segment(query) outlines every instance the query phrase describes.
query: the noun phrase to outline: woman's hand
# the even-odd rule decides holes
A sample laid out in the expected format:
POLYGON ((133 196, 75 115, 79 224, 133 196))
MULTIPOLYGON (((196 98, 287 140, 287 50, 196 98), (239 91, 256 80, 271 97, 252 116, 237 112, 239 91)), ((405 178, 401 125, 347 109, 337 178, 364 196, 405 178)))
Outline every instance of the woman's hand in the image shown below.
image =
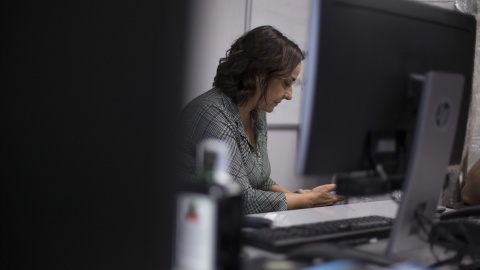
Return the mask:
POLYGON ((276 185, 271 187, 270 191, 284 192, 287 200, 287 210, 315 207, 325 206, 329 206, 334 204, 338 201, 345 200, 344 196, 330 193, 336 189, 336 184, 327 184, 325 185, 319 186, 312 189, 299 189, 294 192, 289 191, 276 185))
POLYGON ((329 206, 330 206, 334 204, 338 201, 342 201, 346 198, 345 197, 341 195, 333 194, 331 192, 336 190, 336 185, 334 184, 328 184, 324 185, 318 186, 312 189, 311 192, 307 193, 311 200, 312 206, 310 207, 329 206))

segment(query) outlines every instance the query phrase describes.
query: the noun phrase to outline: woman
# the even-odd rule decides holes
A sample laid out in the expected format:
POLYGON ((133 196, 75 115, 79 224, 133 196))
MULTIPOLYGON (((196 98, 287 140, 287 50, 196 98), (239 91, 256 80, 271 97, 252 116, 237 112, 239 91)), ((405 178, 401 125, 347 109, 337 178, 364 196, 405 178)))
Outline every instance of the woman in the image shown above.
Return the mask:
POLYGON ((224 58, 220 59, 212 89, 191 101, 182 112, 182 124, 186 137, 181 149, 181 169, 191 178, 195 177, 195 156, 197 147, 205 138, 221 139, 228 147, 228 173, 242 186, 245 214, 332 205, 345 197, 329 193, 337 188, 334 184, 319 186, 311 190, 301 190, 291 192, 275 183, 270 177, 270 165, 267 152, 267 135, 266 112, 271 112, 284 100, 292 100, 292 84, 296 81, 301 69, 301 65, 304 55, 297 45, 271 26, 262 26, 249 31, 234 42, 224 58))

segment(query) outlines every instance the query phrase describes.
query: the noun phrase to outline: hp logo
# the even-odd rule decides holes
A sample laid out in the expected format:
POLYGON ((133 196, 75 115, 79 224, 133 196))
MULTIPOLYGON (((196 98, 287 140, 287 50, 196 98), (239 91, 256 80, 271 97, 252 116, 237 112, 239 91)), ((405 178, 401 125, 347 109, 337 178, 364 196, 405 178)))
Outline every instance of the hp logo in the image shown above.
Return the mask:
POLYGON ((449 120, 451 107, 450 102, 449 102, 445 100, 445 101, 440 102, 437 106, 435 114, 435 127, 441 129, 445 128, 449 120))

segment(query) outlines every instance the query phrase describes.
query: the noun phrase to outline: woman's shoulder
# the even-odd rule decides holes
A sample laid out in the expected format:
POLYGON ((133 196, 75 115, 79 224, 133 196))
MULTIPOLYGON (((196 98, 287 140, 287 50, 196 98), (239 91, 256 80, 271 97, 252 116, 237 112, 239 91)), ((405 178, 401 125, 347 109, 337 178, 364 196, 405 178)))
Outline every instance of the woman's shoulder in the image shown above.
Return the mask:
POLYGON ((184 108, 184 110, 194 108, 207 106, 210 107, 215 107, 226 108, 227 106, 231 106, 232 101, 223 93, 218 89, 217 88, 213 88, 196 97, 187 104, 184 108))
POLYGON ((182 111, 183 115, 192 115, 198 116, 206 114, 216 114, 218 118, 221 114, 222 115, 227 118, 237 119, 238 114, 238 110, 236 106, 229 97, 216 88, 213 88, 195 98, 186 105, 182 111))
POLYGON ((213 88, 199 95, 190 101, 185 107, 186 108, 198 107, 199 106, 215 104, 216 102, 217 101, 221 99, 220 93, 217 88, 213 88))

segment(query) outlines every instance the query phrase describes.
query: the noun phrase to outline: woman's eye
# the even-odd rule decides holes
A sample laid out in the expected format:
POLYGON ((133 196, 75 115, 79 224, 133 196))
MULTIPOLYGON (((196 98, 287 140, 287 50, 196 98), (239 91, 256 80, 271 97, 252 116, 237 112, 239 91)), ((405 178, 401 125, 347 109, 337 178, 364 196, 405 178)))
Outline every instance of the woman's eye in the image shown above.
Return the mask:
POLYGON ((290 87, 291 86, 290 82, 286 81, 282 82, 284 83, 284 87, 290 87))

